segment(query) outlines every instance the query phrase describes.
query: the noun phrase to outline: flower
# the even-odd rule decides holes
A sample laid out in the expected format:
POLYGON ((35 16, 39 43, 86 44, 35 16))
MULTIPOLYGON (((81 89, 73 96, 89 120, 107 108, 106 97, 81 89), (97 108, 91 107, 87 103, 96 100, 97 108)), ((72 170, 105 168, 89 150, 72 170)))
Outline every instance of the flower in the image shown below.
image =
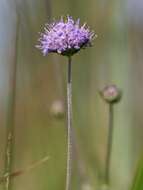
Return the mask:
POLYGON ((43 55, 47 55, 49 53, 57 53, 63 55, 70 56, 74 54, 80 50, 81 49, 91 45, 91 41, 92 41, 94 37, 96 37, 95 33, 88 28, 85 24, 80 27, 80 19, 79 19, 76 21, 73 20, 71 16, 67 16, 67 19, 65 20, 64 21, 62 17, 59 21, 51 23, 52 24, 46 24, 44 28, 44 33, 40 33, 40 37, 38 41, 41 43, 35 47, 39 48, 42 51, 43 55))
POLYGON ((118 89, 116 85, 107 85, 109 86, 105 86, 103 89, 103 90, 100 91, 100 95, 104 98, 103 99, 109 103, 114 103, 119 101, 121 97, 121 93, 120 89, 118 89))

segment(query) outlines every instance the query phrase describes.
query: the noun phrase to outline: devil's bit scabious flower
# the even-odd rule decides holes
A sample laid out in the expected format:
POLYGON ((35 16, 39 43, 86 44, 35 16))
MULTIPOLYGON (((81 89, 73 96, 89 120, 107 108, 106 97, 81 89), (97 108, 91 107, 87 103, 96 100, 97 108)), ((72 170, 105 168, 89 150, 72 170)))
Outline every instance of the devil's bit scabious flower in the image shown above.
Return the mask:
POLYGON ((73 143, 72 124, 72 67, 71 56, 76 53, 81 49, 90 46, 93 39, 93 38, 97 36, 84 24, 85 25, 80 26, 80 20, 75 21, 69 16, 64 20, 62 17, 59 21, 51 23, 52 24, 47 24, 44 29, 44 33, 40 33, 39 45, 35 46, 40 49, 45 56, 49 53, 57 53, 68 57, 67 72, 67 163, 66 182, 66 186, 65 190, 71 190, 71 186, 72 166, 72 153, 73 155, 72 148, 73 143))
POLYGON ((44 29, 44 33, 40 33, 40 38, 38 41, 41 43, 35 47, 40 49, 44 55, 47 55, 49 53, 57 53, 62 55, 71 56, 76 53, 81 49, 91 45, 91 43, 94 37, 96 37, 95 33, 92 31, 90 31, 89 27, 86 26, 86 24, 80 26, 80 20, 74 21, 71 16, 67 16, 67 18, 65 21, 62 17, 59 21, 51 23, 52 24, 46 24, 44 29))

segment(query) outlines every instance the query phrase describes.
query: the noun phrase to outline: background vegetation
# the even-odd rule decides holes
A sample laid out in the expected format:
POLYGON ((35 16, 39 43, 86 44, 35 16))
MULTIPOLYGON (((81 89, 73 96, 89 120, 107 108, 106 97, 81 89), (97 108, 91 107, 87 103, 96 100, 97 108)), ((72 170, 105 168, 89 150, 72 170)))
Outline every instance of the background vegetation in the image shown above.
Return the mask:
MULTIPOLYGON (((10 157, 11 163, 8 168, 12 172, 25 168, 49 155, 49 160, 31 170, 11 179, 11 189, 18 190, 63 190, 65 186, 66 158, 66 121, 65 116, 61 119, 51 116, 51 107, 54 102, 58 100, 65 102, 66 94, 66 59, 56 55, 50 55, 44 58, 35 47, 37 40, 39 31, 41 31, 45 22, 49 22, 53 17, 58 18, 62 15, 72 15, 75 19, 80 17, 82 22, 86 22, 98 35, 93 47, 89 49, 81 51, 78 55, 74 56, 73 63, 73 108, 74 128, 76 143, 76 148, 74 158, 73 189, 90 190, 97 190, 101 186, 104 173, 107 135, 108 129, 107 125, 108 121, 108 106, 99 96, 98 91, 106 85, 112 83, 116 84, 122 90, 123 96, 121 102, 114 107, 114 123, 113 148, 111 164, 111 189, 116 190, 126 190, 131 188, 132 181, 138 161, 141 157, 142 153, 143 140, 143 121, 142 117, 143 109, 142 103, 143 91, 142 85, 143 77, 142 53, 143 47, 142 41, 143 37, 143 3, 138 0, 74 0, 16 0, 1 0, 0 3, 0 175, 2 176, 6 173, 7 159, 6 153, 8 146, 10 149, 10 157), (8 141, 8 134, 12 134, 12 138, 8 141)), ((0 190, 6 189, 5 182, 0 184, 0 190)))

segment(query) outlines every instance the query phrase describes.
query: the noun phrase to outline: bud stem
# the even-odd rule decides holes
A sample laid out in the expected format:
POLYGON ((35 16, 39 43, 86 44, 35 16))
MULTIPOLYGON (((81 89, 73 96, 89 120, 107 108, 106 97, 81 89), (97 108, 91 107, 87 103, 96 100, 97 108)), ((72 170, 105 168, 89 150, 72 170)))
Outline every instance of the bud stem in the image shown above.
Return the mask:
POLYGON ((110 183, 110 172, 111 156, 112 151, 113 137, 113 103, 109 103, 109 118, 108 127, 108 131, 107 146, 107 152, 106 156, 105 169, 105 183, 108 184, 110 183))

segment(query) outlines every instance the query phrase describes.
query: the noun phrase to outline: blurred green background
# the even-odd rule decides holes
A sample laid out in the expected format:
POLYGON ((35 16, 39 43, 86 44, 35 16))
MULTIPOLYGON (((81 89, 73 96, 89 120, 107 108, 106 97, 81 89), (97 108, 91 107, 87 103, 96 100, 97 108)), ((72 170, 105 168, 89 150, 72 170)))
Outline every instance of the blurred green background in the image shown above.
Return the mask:
MULTIPOLYGON (((143 2, 139 0, 48 0, 1 0, 0 3, 0 174, 2 177, 5 171, 6 159, 7 136, 10 130, 12 133, 11 172, 26 168, 34 162, 36 162, 49 155, 49 160, 27 172, 12 179, 11 189, 16 190, 64 190, 65 186, 66 168, 66 121, 65 116, 62 118, 55 118, 52 105, 59 100, 64 105, 66 98, 66 58, 64 57, 52 54, 47 57, 43 57, 39 51, 35 48, 39 36, 38 32, 42 31, 44 24, 51 21, 54 18, 59 19, 61 15, 72 15, 74 19, 81 18, 81 22, 87 22, 90 27, 97 33, 98 37, 94 42, 94 46, 82 51, 73 57, 73 124, 76 142, 76 149, 74 153, 72 184, 72 189, 77 190, 99 190, 104 173, 105 165, 106 146, 108 127, 108 106, 100 97, 98 91, 108 84, 114 83, 122 90, 123 96, 121 102, 115 105, 114 124, 113 146, 110 175, 111 179, 111 190, 126 190, 130 189, 135 170, 142 153, 143 139, 143 121, 142 117, 143 109, 142 101, 143 93, 142 83, 143 79, 143 66, 142 62, 143 58, 143 2)), ((0 190, 5 189, 5 182, 0 184, 0 190)))

